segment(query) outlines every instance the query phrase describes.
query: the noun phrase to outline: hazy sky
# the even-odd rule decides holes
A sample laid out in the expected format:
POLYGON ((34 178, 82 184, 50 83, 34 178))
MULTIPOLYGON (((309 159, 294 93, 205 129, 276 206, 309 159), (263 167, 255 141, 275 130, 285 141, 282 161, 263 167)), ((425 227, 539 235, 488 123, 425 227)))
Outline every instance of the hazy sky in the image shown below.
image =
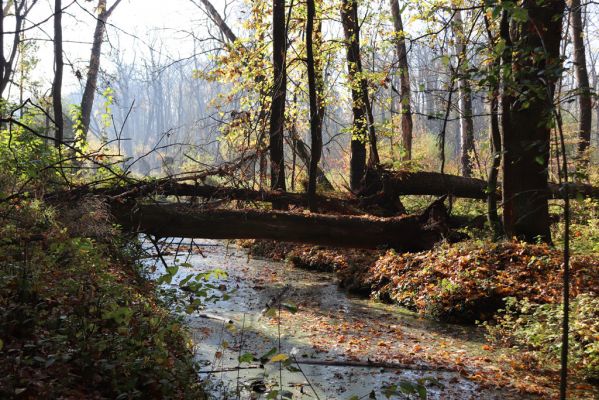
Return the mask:
MULTIPOLYGON (((123 0, 112 14, 107 28, 108 40, 103 46, 103 55, 116 50, 127 59, 146 57, 151 51, 156 56, 161 53, 162 60, 188 56, 193 53, 193 44, 187 32, 194 31, 197 36, 205 35, 206 18, 202 11, 188 0, 123 0)), ((65 63, 72 63, 73 67, 65 65, 64 86, 64 93, 79 91, 80 84, 74 74, 75 70, 85 71, 89 58, 94 28, 96 22, 93 15, 97 1, 77 0, 63 0, 63 7, 70 4, 63 18, 63 32, 65 63)), ((29 37, 41 39, 36 55, 40 60, 40 64, 35 74, 36 78, 40 80, 45 88, 50 88, 53 73, 53 50, 51 41, 53 34, 53 19, 48 17, 52 16, 54 0, 41 0, 29 17, 28 26, 47 20, 38 27, 27 32, 29 37)), ((213 0, 213 4, 222 12, 226 4, 226 0, 213 0)), ((109 58, 103 57, 102 66, 110 70, 109 58)), ((108 6, 112 5, 115 0, 108 0, 108 6)))

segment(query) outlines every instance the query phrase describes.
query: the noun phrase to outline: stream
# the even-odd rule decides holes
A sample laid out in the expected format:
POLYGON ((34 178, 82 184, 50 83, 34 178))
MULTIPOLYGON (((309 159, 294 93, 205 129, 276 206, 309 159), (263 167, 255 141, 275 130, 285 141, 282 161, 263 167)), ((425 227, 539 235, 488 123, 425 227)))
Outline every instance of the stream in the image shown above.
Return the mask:
MULTIPOLYGON (((189 255, 187 268, 181 268, 171 283, 175 287, 178 281, 188 274, 218 269, 226 271, 227 277, 211 278, 212 283, 221 287, 231 298, 206 303, 205 308, 186 317, 193 336, 196 354, 209 395, 215 399, 260 399, 265 398, 322 399, 385 399, 384 391, 395 385, 397 391, 414 392, 409 396, 402 395, 394 398, 417 399, 425 390, 428 399, 520 399, 524 398, 509 389, 499 389, 482 384, 460 369, 459 358, 480 360, 488 368, 484 371, 493 371, 497 354, 487 351, 482 334, 476 328, 439 323, 424 319, 400 308, 349 295, 338 288, 334 274, 300 270, 284 263, 249 258, 245 251, 223 241, 202 240, 199 244, 202 254, 189 255), (259 357, 267 354, 269 359, 278 354, 284 362, 260 362, 259 357), (443 361, 443 356, 457 362, 458 368, 443 361)), ((164 257, 169 264, 175 260, 171 257, 164 257)))

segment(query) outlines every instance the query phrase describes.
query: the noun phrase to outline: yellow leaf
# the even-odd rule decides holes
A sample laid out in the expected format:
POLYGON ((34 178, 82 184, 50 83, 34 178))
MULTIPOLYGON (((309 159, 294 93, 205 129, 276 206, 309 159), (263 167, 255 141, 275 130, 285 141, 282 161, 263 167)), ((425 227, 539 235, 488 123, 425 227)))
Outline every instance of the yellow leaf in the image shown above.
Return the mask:
POLYGON ((277 354, 271 358, 271 362, 281 362, 285 361, 289 359, 289 356, 285 354, 277 354))

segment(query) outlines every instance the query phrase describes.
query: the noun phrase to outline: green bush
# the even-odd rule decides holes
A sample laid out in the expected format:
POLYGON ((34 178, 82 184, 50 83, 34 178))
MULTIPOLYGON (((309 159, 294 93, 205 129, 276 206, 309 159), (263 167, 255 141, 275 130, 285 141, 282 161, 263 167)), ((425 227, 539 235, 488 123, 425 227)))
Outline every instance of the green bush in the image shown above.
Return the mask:
POLYGON ((182 321, 170 313, 157 297, 153 284, 142 277, 135 256, 135 242, 127 242, 121 236, 105 237, 103 241, 71 235, 68 229, 53 219, 53 212, 39 202, 23 203, 11 213, 12 221, 6 218, 0 229, 0 336, 0 398, 12 398, 18 395, 22 398, 150 398, 201 399, 204 395, 199 383, 189 337, 182 321))
MULTIPOLYGON (((561 350, 561 326, 563 314, 562 304, 535 304, 526 299, 520 300, 511 297, 506 299, 506 307, 498 313, 495 324, 485 323, 489 340, 520 349, 531 350, 535 352, 540 361, 555 365, 559 362, 561 350)), ((599 380, 599 297, 588 294, 581 294, 571 301, 569 346, 570 368, 590 380, 595 381, 599 380)))

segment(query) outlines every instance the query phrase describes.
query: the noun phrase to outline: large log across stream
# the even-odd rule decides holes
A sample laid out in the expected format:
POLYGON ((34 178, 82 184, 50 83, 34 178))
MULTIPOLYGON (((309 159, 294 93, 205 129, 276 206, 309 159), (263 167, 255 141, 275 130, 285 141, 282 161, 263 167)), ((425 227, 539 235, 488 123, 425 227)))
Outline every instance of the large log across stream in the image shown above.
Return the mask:
POLYGON ((441 198, 430 205, 425 212, 419 215, 388 218, 357 216, 296 213, 273 211, 215 209, 200 209, 191 205, 169 204, 138 204, 131 206, 120 204, 113 204, 113 214, 124 228, 160 237, 178 237, 224 239, 263 239, 325 245, 335 247, 374 248, 385 246, 408 251, 417 251, 429 249, 449 234, 447 226, 447 212, 441 198))

